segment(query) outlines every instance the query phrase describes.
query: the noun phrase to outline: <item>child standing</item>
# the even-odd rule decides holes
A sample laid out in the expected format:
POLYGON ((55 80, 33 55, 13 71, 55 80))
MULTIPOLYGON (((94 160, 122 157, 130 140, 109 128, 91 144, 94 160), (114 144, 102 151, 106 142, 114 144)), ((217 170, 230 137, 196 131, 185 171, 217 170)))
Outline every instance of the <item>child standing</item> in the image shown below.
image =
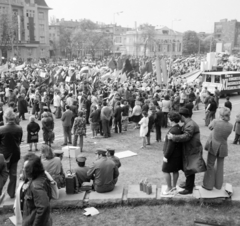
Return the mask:
POLYGON ((140 121, 139 123, 140 127, 140 137, 144 138, 143 139, 143 146, 140 148, 145 148, 146 146, 146 136, 148 132, 148 125, 149 121, 148 114, 146 111, 143 111, 143 117, 140 121))
POLYGON ((237 144, 239 142, 240 144, 240 112, 236 117, 236 119, 233 131, 235 131, 235 138, 233 144, 237 144))

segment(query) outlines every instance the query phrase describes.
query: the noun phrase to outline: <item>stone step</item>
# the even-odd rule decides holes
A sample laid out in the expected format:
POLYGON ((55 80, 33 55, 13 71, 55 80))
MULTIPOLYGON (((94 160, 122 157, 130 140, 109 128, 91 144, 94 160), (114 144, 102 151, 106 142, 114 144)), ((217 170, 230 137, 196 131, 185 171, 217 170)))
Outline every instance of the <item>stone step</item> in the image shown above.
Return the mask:
POLYGON ((119 185, 115 186, 114 190, 110 192, 104 193, 99 193, 95 192, 95 191, 90 193, 89 196, 88 204, 91 206, 95 206, 101 204, 103 205, 108 204, 121 204, 123 199, 123 194, 124 190, 123 186, 119 185))

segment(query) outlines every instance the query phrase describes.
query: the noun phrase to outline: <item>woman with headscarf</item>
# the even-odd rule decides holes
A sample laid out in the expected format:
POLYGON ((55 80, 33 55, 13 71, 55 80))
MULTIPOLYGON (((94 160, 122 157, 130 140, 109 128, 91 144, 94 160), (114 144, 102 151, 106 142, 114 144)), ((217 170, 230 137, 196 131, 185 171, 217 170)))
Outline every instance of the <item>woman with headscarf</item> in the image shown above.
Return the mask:
POLYGON ((233 129, 233 126, 230 122, 229 124, 231 111, 227 107, 222 107, 219 112, 219 119, 215 119, 209 124, 209 129, 212 130, 210 135, 206 143, 205 148, 208 152, 207 163, 207 170, 204 175, 203 184, 203 188, 211 191, 214 187, 219 190, 222 188, 224 171, 224 158, 228 156, 228 147, 227 140, 233 129))

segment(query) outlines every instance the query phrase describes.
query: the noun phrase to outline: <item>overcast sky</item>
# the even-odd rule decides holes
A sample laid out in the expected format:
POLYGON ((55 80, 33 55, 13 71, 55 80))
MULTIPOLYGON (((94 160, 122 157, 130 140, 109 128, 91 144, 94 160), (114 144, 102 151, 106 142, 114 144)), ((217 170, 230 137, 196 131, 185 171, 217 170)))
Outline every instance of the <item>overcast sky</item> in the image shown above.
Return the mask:
POLYGON ((46 0, 48 6, 52 8, 50 12, 50 17, 54 16, 59 19, 63 18, 66 20, 74 19, 73 20, 86 18, 96 22, 113 23, 114 18, 113 14, 122 11, 124 12, 115 16, 115 21, 118 25, 134 27, 135 20, 138 25, 142 23, 149 23, 153 25, 166 26, 170 28, 172 27, 172 22, 175 18, 182 20, 173 22, 173 29, 182 32, 189 30, 194 30, 198 32, 202 31, 207 32, 213 32, 214 22, 218 21, 225 18, 230 19, 228 20, 236 19, 240 21, 240 0, 162 0, 86 0, 46 0))

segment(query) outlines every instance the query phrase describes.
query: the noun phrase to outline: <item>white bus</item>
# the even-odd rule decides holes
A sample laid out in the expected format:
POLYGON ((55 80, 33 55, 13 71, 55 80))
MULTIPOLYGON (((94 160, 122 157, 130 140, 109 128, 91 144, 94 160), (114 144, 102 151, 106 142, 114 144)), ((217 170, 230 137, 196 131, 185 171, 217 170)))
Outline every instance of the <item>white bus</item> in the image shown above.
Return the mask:
POLYGON ((240 72, 236 71, 224 71, 220 72, 205 72, 201 73, 203 83, 202 84, 203 87, 207 87, 210 92, 214 94, 215 87, 219 87, 217 88, 221 91, 221 95, 224 95, 232 93, 236 93, 240 94, 240 72))

